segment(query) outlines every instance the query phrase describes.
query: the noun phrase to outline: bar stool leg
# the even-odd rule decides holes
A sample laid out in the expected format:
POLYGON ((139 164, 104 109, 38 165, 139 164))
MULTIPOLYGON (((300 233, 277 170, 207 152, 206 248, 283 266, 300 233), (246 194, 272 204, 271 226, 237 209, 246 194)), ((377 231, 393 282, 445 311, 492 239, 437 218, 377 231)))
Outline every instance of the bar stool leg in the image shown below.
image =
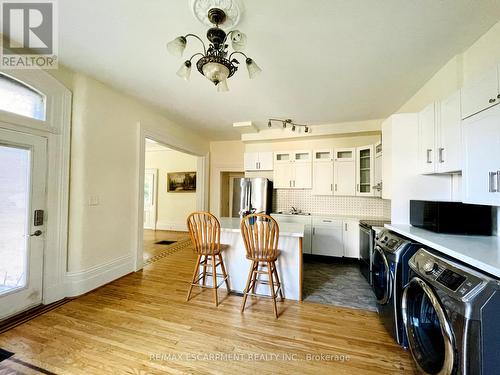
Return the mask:
POLYGON ((212 263, 212 267, 213 285, 214 299, 216 307, 218 306, 218 300, 217 287, 216 260, 214 255, 211 256, 212 263))
POLYGON ((274 288, 274 284, 272 266, 272 262, 267 262, 268 267, 268 271, 269 283, 270 291, 273 302, 273 306, 276 319, 278 318, 278 314, 276 302, 276 298, 274 288))
POLYGON ((203 255, 205 256, 201 256, 202 257, 201 260, 203 263, 202 268, 203 266, 203 270, 202 285, 205 286, 206 284, 206 272, 207 264, 208 260, 207 255, 203 255), (204 257, 204 259, 202 258, 204 257))
POLYGON ((194 271, 192 279, 188 292, 186 300, 186 302, 189 301, 193 286, 194 283, 197 277, 199 268, 200 267, 201 255, 198 255, 194 271))
POLYGON ((218 257, 219 259, 222 272, 223 275, 225 279, 225 282, 228 294, 230 292, 230 288, 229 281, 225 268, 222 256, 219 252, 218 257))
POLYGON ((244 294, 242 303, 241 308, 241 312, 243 312, 244 311, 247 298, 247 293, 249 292, 250 284, 252 279, 255 266, 255 261, 252 261, 252 263, 249 272, 247 281, 246 286, 244 290, 244 294))
POLYGON ((251 286, 252 284, 252 293, 254 294, 256 293, 256 289, 258 274, 260 263, 258 260, 256 263, 255 261, 255 265, 252 272, 253 272, 252 281, 251 286))
POLYGON ((279 291, 280 299, 283 300, 284 300, 284 297, 281 285, 281 282, 277 271, 276 264, 277 263, 273 262, 273 271, 277 282, 278 288, 279 286, 279 291))

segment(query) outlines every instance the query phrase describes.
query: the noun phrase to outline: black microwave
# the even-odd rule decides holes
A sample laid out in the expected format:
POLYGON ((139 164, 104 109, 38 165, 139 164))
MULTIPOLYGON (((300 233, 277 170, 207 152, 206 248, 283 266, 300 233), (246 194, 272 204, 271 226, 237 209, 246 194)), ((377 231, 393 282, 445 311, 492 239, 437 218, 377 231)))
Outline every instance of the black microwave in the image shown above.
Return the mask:
POLYGON ((410 221, 411 225, 439 233, 474 235, 492 235, 493 227, 493 206, 466 204, 458 202, 432 201, 410 200, 410 221))

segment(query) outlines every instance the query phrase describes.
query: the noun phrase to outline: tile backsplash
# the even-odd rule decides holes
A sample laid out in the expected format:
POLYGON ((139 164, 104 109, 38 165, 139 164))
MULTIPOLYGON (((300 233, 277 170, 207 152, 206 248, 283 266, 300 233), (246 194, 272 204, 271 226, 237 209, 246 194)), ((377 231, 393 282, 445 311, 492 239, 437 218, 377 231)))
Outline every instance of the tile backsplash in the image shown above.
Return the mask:
POLYGON ((318 196, 312 195, 311 190, 297 190, 275 189, 273 195, 273 211, 286 211, 290 210, 292 206, 302 211, 317 214, 336 215, 390 218, 391 214, 391 201, 378 198, 356 197, 322 196, 318 196))

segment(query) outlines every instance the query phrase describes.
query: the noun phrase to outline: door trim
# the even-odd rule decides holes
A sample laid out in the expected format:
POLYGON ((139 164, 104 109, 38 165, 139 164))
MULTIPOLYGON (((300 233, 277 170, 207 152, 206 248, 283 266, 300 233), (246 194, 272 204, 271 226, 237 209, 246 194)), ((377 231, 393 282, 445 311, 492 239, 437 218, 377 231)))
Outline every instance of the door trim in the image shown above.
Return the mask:
POLYGON ((70 152, 71 112, 72 93, 54 77, 41 69, 34 69, 30 70, 0 70, 0 72, 13 77, 35 88, 47 96, 47 120, 40 126, 39 122, 9 113, 0 111, 0 127, 4 129, 47 138, 47 164, 51 166, 48 170, 47 177, 47 211, 50 215, 50 219, 46 223, 45 235, 42 304, 48 304, 63 299, 66 295, 67 245, 68 239, 69 180, 70 152))

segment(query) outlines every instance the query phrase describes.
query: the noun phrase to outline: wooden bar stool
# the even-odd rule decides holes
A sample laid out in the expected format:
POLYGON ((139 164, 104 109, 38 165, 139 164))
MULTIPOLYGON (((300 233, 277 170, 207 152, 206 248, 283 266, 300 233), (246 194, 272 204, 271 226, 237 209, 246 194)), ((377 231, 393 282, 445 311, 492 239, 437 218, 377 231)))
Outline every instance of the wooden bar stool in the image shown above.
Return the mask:
POLYGON ((230 291, 229 282, 222 256, 220 253, 221 249, 220 242, 220 224, 217 218, 213 215, 207 212, 194 212, 187 217, 187 225, 197 258, 192 280, 188 292, 186 301, 189 301, 193 286, 213 289, 215 305, 218 306, 218 298, 217 289, 225 282, 228 294, 230 291), (206 285, 207 277, 212 277, 212 285, 206 285), (221 274, 217 274, 217 266, 220 266, 221 274), (223 279, 218 285, 217 282, 218 277, 223 279), (202 271, 200 273, 200 267, 202 267, 202 271), (207 273, 207 268, 211 269, 207 273))
POLYGON ((247 298, 248 295, 260 296, 255 293, 257 284, 269 285, 270 291, 270 295, 273 301, 275 317, 279 317, 276 302, 276 297, 278 293, 282 301, 284 299, 281 285, 276 266, 276 261, 279 255, 279 251, 277 250, 279 235, 279 228, 278 224, 272 217, 265 214, 252 214, 243 218, 241 224, 241 231, 246 249, 246 258, 252 262, 249 272, 247 283, 245 289, 241 308, 241 312, 244 311, 247 298), (261 281, 258 275, 267 275, 267 279, 261 281))

